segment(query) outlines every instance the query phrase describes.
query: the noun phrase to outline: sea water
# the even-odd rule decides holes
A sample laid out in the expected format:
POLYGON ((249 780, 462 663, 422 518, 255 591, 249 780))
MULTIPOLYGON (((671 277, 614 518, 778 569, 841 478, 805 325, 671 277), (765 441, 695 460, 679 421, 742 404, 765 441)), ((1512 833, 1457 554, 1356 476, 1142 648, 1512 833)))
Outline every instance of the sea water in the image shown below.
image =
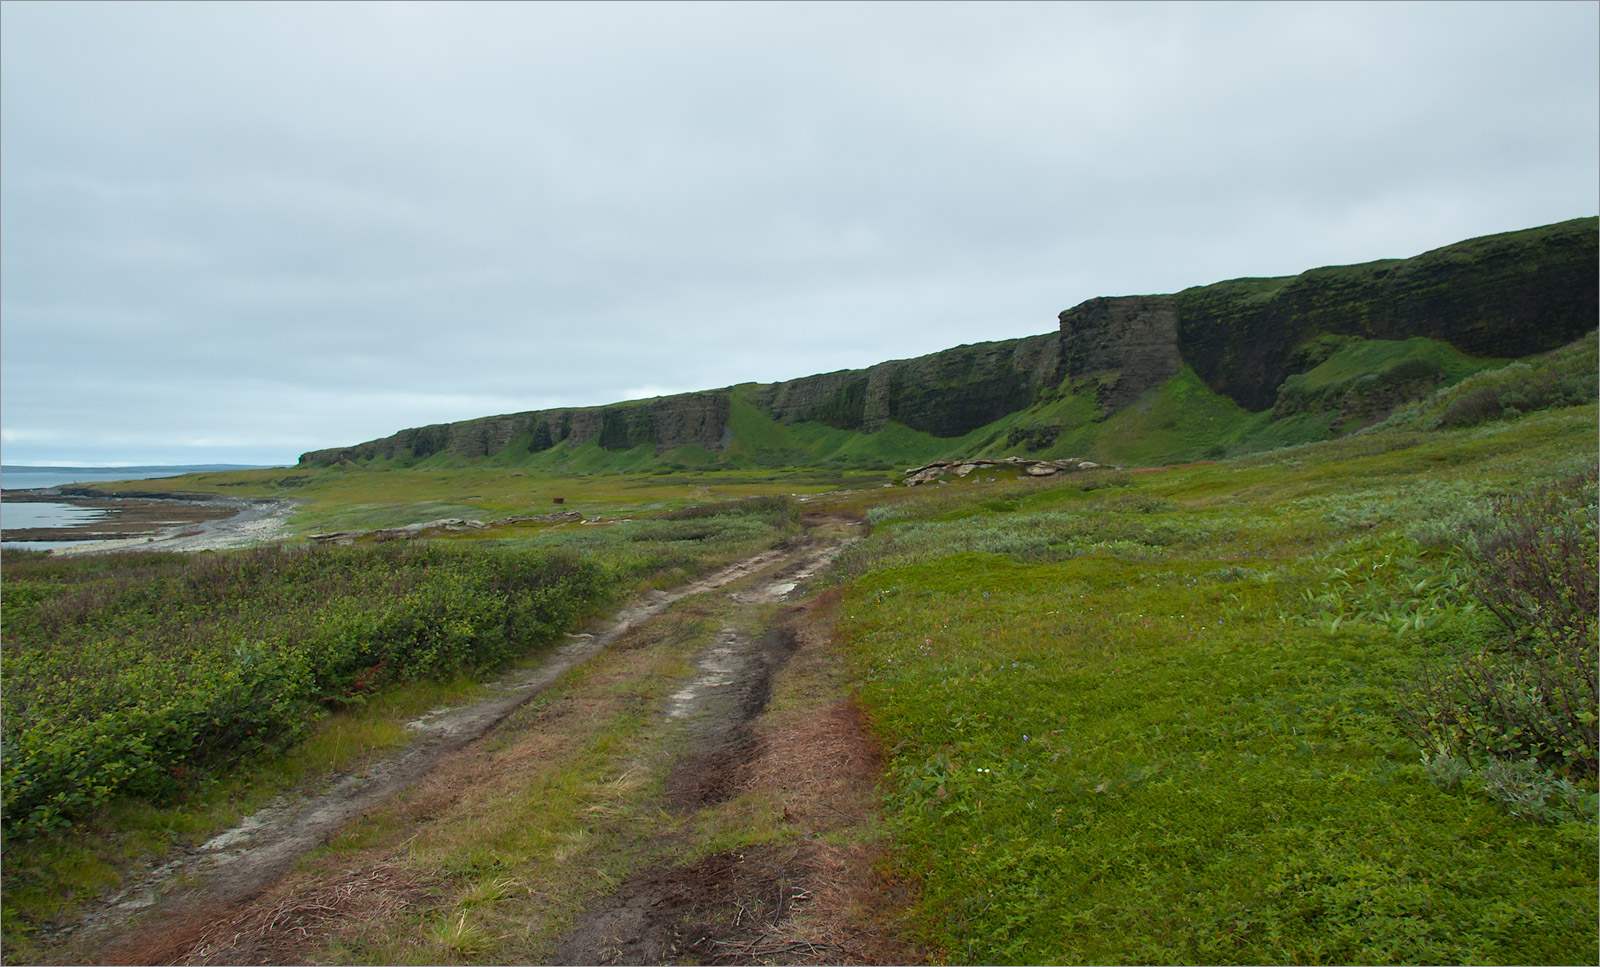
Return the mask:
MULTIPOLYGON (((106 511, 72 505, 47 502, 20 502, 0 500, 0 531, 16 528, 59 527, 94 522, 106 516, 106 511)), ((51 541, 5 541, 5 547, 16 549, 44 550, 68 545, 75 542, 51 541)))
MULTIPOLYGON (((94 483, 167 477, 196 472, 232 469, 256 469, 233 465, 207 465, 199 466, 69 467, 0 466, 0 490, 39 489, 75 483, 94 483)), ((0 491, 0 531, 16 528, 59 527, 92 522, 104 516, 106 512, 64 503, 6 501, 0 491)), ((76 542, 51 541, 6 541, 6 546, 18 549, 44 550, 69 545, 76 542)))
POLYGON ((0 490, 45 488, 74 483, 94 483, 175 476, 197 471, 202 468, 170 466, 138 467, 60 467, 0 466, 0 490))

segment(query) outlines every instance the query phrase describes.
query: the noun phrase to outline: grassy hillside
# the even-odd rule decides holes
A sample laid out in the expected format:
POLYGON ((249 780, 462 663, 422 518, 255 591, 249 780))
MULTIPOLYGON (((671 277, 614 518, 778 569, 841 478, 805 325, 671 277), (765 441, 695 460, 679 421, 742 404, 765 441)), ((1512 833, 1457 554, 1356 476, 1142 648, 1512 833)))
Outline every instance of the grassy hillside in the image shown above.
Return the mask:
MULTIPOLYGON (((779 424, 737 390, 733 395, 728 423, 733 441, 720 453, 697 449, 691 461, 643 448, 608 452, 591 443, 571 450, 558 446, 518 465, 576 472, 642 472, 653 467, 781 467, 834 466, 888 471, 940 459, 1007 456, 1080 457, 1123 466, 1160 466, 1337 438, 1426 402, 1470 376, 1504 370, 1508 361, 1470 356, 1437 339, 1373 340, 1333 336, 1304 347, 1312 366, 1284 380, 1273 408, 1254 414, 1209 387, 1190 367, 1107 417, 1098 412, 1093 382, 1067 380, 1033 405, 957 437, 938 437, 891 422, 873 433, 842 430, 812 422, 779 424)), ((1583 377, 1582 364, 1593 355, 1592 336, 1563 351, 1524 360, 1509 373, 1529 372, 1539 387, 1522 396, 1525 410, 1595 399, 1594 380, 1583 377), (1562 371, 1548 376, 1551 365, 1562 371)))
POLYGON ((1596 959, 1594 614, 1596 410, 1583 405, 1473 429, 1419 434, 1390 430, 1232 463, 1139 475, 1090 475, 1064 483, 963 484, 869 511, 875 533, 843 562, 849 581, 837 627, 888 758, 885 800, 899 875, 920 887, 917 935, 955 963, 1586 962, 1596 959), (1565 632, 1497 618, 1497 591, 1522 572, 1487 548, 1534 534, 1576 603, 1565 632))
MULTIPOLYGON (((831 596, 837 660, 886 756, 881 789, 889 872, 910 898, 904 925, 924 947, 950 962, 1592 962, 1597 956, 1595 653, 1597 342, 1593 336, 1545 356, 1488 369, 1426 341, 1338 342, 1305 375, 1307 393, 1430 361, 1447 381, 1377 425, 1318 443, 1315 422, 1338 411, 1250 415, 1188 370, 1103 420, 1090 388, 1067 385, 1032 408, 953 442, 891 425, 873 435, 776 420, 736 402, 743 469, 686 448, 668 474, 654 455, 592 448, 588 475, 548 473, 535 453, 498 466, 439 453, 422 467, 239 471, 175 480, 182 488, 301 499, 300 532, 393 525, 453 514, 490 519, 570 507, 606 524, 519 523, 414 547, 79 561, 7 557, 4 584, 6 720, 7 763, 6 947, 25 960, 34 929, 115 886, 129 857, 191 845, 306 774, 322 775, 405 741, 404 721, 479 688, 455 670, 495 665, 519 648, 537 649, 610 590, 671 583, 794 534, 796 505, 775 495, 810 493, 825 513, 865 515, 873 531, 840 559, 831 596), (1100 471, 1043 481, 976 474, 941 488, 883 488, 889 473, 761 466, 762 461, 874 458, 909 465, 959 446, 978 453, 1039 452, 1158 464, 1213 461, 1156 472, 1100 471), (584 578, 566 598, 540 590, 543 576, 584 578), (201 732, 227 747, 185 745, 201 732)), ((517 881, 519 897, 542 895, 549 851, 487 865, 436 842, 394 856, 438 876, 517 881)), ((605 818, 576 807, 560 815, 569 869, 602 841, 605 818)), ((642 703, 604 741, 630 755, 658 709, 642 703)), ((551 789, 577 788, 582 762, 550 761, 551 789)), ((473 902, 484 912, 519 901, 496 894, 473 902)), ((761 842, 784 843, 785 827, 774 817, 761 842)))
MULTIPOLYGON (((1191 369, 1187 369, 1101 422, 1087 422, 1066 430, 1044 453, 1050 457, 1083 455, 1100 462, 1138 466, 1153 466, 1190 461, 1221 454, 1221 448, 1251 427, 1255 419, 1227 398, 1211 392, 1191 369)), ((1080 416, 1087 409, 1081 405, 1069 408, 1080 416)))
POLYGON ((1171 295, 1092 299, 1062 314, 1060 332, 956 347, 930 355, 770 384, 752 384, 600 406, 531 411, 403 430, 387 438, 302 454, 301 466, 455 466, 465 459, 569 473, 632 472, 662 467, 810 465, 822 461, 864 468, 1015 450, 1042 451, 1058 440, 1118 462, 1168 461, 1207 451, 1226 452, 1258 430, 1272 443, 1330 437, 1375 422, 1403 403, 1495 361, 1553 350, 1594 330, 1600 311, 1600 219, 1588 218, 1465 241, 1406 259, 1313 269, 1294 277, 1235 279, 1171 295), (1102 418, 1131 405, 1143 410, 1118 430, 1081 432, 1081 397, 1092 390, 1102 418), (1252 414, 1270 409, 1286 425, 1267 430, 1194 393, 1194 379, 1252 414), (1181 414, 1147 414, 1165 401, 1203 405, 1208 413, 1185 424, 1181 414), (1135 427, 1159 434, 1155 442, 1128 443, 1135 427))
POLYGON ((1309 368, 1299 354, 1323 336, 1397 341, 1419 336, 1440 340, 1478 357, 1515 357, 1555 349, 1593 329, 1600 311, 1600 219, 1586 218, 1464 241, 1410 258, 1314 269, 1291 278, 1237 280, 1188 289, 1176 294, 1181 355, 1212 388, 1253 411, 1271 407, 1285 377, 1309 368))

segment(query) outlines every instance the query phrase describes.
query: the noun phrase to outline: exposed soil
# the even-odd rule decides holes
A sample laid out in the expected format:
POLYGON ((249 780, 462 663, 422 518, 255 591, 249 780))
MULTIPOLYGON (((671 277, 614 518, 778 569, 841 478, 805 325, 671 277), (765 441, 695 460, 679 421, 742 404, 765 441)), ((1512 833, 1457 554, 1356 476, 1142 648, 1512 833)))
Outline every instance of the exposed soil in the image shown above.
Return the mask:
POLYGON ((623 882, 612 897, 592 910, 557 950, 557 964, 661 964, 688 958, 700 963, 719 964, 748 963, 759 957, 813 953, 822 949, 815 944, 770 940, 768 935, 812 895, 803 885, 813 871, 802 848, 761 847, 742 851, 719 853, 688 865, 659 867, 623 882))
POLYGON ((299 891, 283 899, 247 908, 242 914, 209 922, 197 917, 188 936, 186 961, 198 964, 275 964, 304 962, 304 948, 329 922, 395 915, 426 895, 427 879, 393 861, 361 867, 304 891, 299 891))
MULTIPOLYGON (((674 764, 666 783, 667 807, 688 813, 709 809, 747 790, 760 789, 781 799, 785 824, 798 833, 798 843, 717 853, 697 860, 659 865, 629 879, 593 905, 557 945, 554 964, 628 964, 910 963, 923 961, 922 953, 886 934, 872 919, 900 899, 875 870, 871 851, 827 845, 819 837, 828 832, 862 823, 873 813, 872 786, 882 761, 865 734, 858 708, 847 698, 803 706, 777 717, 764 716, 774 677, 790 660, 810 661, 808 681, 832 662, 827 635, 818 631, 832 602, 826 597, 782 609, 758 637, 725 627, 701 653, 694 678, 672 697, 666 714, 693 722, 688 751, 674 764)), ((746 607, 785 599, 842 546, 828 543, 825 553, 804 554, 729 597, 746 607)))
MULTIPOLYGON (((533 670, 496 682, 499 697, 469 706, 434 710, 410 724, 418 738, 398 753, 373 763, 363 770, 339 777, 323 790, 294 799, 281 798, 181 857, 155 869, 110 899, 81 923, 84 940, 119 932, 132 915, 142 912, 140 935, 170 934, 172 927, 157 929, 152 923, 174 917, 188 919, 197 903, 212 908, 232 904, 257 894, 290 867, 303 853, 325 841, 346 821, 401 790, 429 772, 442 757, 477 738, 581 662, 681 597, 717 588, 782 560, 783 552, 772 549, 669 592, 653 591, 615 614, 604 627, 576 637, 533 670)), ((132 949, 115 944, 111 958, 154 963, 163 952, 146 949, 136 941, 132 949)))
MULTIPOLYGON (((719 853, 643 870, 594 902, 556 946, 556 963, 913 962, 915 953, 860 923, 863 915, 891 901, 877 885, 869 850, 823 845, 819 835, 869 818, 878 763, 852 703, 840 700, 775 719, 762 716, 776 675, 790 660, 820 669, 830 661, 816 600, 772 612, 772 603, 786 601, 848 541, 849 522, 811 514, 807 534, 670 592, 652 592, 550 655, 539 667, 496 683, 500 696, 468 707, 435 710, 410 724, 417 737, 406 749, 312 792, 278 801, 134 883, 87 915, 65 949, 102 963, 303 963, 316 938, 337 922, 393 915, 428 890, 428 877, 383 856, 368 856, 337 874, 298 874, 276 885, 303 854, 335 835, 350 820, 428 776, 446 760, 455 763, 440 783, 428 778, 404 798, 407 821, 421 823, 517 765, 505 753, 471 744, 575 666, 614 643, 623 649, 674 601, 715 590, 743 609, 771 617, 764 629, 752 635, 729 623, 702 646, 693 673, 658 711, 666 720, 682 720, 688 738, 665 783, 663 808, 689 816, 757 786, 782 795, 800 836, 786 845, 719 853)), ((581 725, 581 708, 552 708, 548 714, 568 716, 568 731, 581 725)))
POLYGON ((697 677, 673 697, 668 716, 679 718, 699 715, 691 752, 675 766, 667 782, 669 802, 674 808, 688 812, 725 801, 744 785, 746 766, 758 756, 758 745, 750 722, 764 710, 769 696, 772 674, 792 653, 796 645, 792 631, 782 628, 770 629, 757 641, 732 628, 722 630, 715 645, 702 655, 697 677))

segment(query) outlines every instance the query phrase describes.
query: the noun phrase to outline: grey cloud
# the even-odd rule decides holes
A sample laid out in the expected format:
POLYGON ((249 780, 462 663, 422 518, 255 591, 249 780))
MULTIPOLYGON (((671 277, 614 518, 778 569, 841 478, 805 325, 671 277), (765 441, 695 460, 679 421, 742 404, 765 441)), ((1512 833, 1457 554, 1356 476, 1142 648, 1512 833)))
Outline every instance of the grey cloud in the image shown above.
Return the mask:
POLYGON ((259 439, 263 461, 428 422, 538 406, 603 403, 636 388, 682 390, 789 377, 1050 329, 1056 311, 1094 295, 1149 291, 1415 252, 1465 237, 1596 213, 1597 9, 1579 4, 363 4, 8 4, 0 12, 0 166, 5 456, 24 461, 41 427, 109 460, 164 440, 259 439), (97 435, 95 414, 114 409, 146 434, 121 445, 97 435), (123 405, 142 370, 164 374, 158 404, 123 405), (72 406, 49 390, 71 379, 72 406))

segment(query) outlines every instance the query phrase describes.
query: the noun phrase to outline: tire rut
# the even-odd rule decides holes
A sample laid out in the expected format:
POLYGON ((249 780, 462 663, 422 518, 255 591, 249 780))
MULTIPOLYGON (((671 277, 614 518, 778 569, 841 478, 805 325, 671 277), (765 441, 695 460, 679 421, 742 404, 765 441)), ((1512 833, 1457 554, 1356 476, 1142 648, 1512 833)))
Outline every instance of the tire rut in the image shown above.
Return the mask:
MULTIPOLYGON (((707 963, 769 962, 772 957, 793 961, 803 957, 839 960, 840 950, 771 942, 790 914, 813 895, 806 885, 814 867, 811 848, 803 844, 722 852, 686 862, 659 864, 630 878, 591 905, 556 945, 553 964, 659 964, 683 959, 707 963)), ((751 620, 792 596, 803 581, 822 570, 849 541, 816 541, 752 586, 726 592, 736 615, 700 650, 694 674, 669 699, 661 714, 688 724, 688 749, 670 769, 665 785, 665 806, 686 817, 733 799, 748 786, 764 750, 754 725, 767 707, 774 677, 800 645, 793 621, 802 608, 785 608, 762 623, 751 620), (757 634, 740 630, 751 624, 762 624, 757 634)), ((664 846, 680 845, 673 836, 662 836, 664 846)))
POLYGON ((391 798, 430 772, 444 757, 485 735, 505 718, 634 627, 657 616, 677 600, 718 589, 779 565, 803 568, 814 548, 802 538, 754 555, 671 591, 651 591, 616 613, 597 631, 572 637, 537 666, 491 683, 498 696, 466 706, 433 710, 407 725, 417 738, 401 750, 339 777, 317 793, 279 797, 234 826, 146 873, 129 886, 96 905, 75 924, 44 940, 52 946, 94 951, 99 962, 152 963, 174 960, 209 924, 267 890, 305 854, 333 837, 347 822, 391 798))

